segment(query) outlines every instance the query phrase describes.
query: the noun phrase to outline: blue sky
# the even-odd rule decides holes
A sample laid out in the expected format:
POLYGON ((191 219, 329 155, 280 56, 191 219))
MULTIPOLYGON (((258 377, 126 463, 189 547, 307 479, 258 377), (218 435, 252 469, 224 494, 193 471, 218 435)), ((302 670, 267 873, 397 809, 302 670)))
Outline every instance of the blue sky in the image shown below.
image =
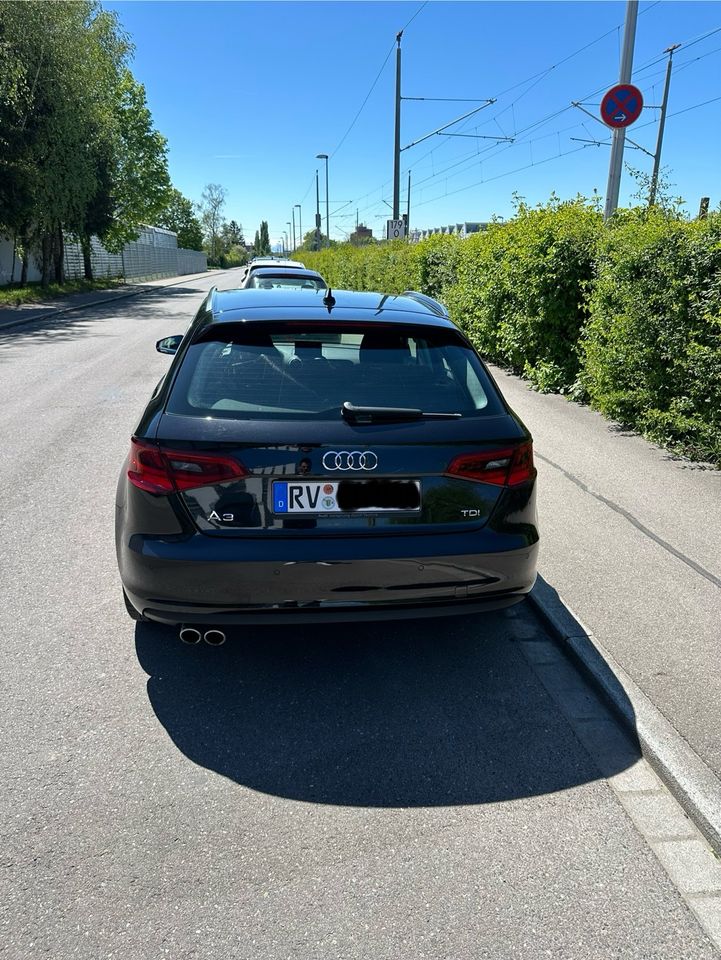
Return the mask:
MULTIPOLYGON (((250 241, 262 218, 269 220, 271 239, 278 240, 299 203, 304 232, 310 229, 315 211, 315 169, 321 171, 321 206, 324 217, 324 165, 314 155, 329 153, 331 236, 342 240, 354 227, 356 215, 380 236, 391 199, 395 54, 390 55, 361 114, 345 136, 403 26, 403 96, 498 100, 448 132, 515 138, 514 142, 437 135, 402 153, 402 210, 405 206, 407 170, 412 169, 411 224, 420 228, 511 214, 514 192, 536 204, 554 192, 563 197, 606 191, 609 146, 584 145, 573 138, 608 140, 607 129, 569 104, 580 99, 596 115, 603 90, 617 81, 625 3, 621 2, 377 2, 189 2, 136 0, 103 4, 116 12, 137 46, 132 71, 145 86, 156 126, 168 139, 171 178, 179 190, 197 202, 206 183, 218 182, 229 190, 225 216, 241 222, 250 241)), ((713 206, 721 202, 721 3, 641 0, 632 76, 649 104, 661 103, 665 65, 662 52, 672 43, 685 44, 676 52, 662 160, 675 191, 696 211, 700 196, 709 195, 713 206)), ((473 102, 403 101, 401 142, 404 146, 480 104, 473 102)), ((646 109, 627 135, 650 151, 655 150, 658 110, 646 109)), ((649 173, 653 160, 639 150, 626 150, 626 161, 649 173)), ((625 172, 620 193, 623 204, 638 187, 625 172)))

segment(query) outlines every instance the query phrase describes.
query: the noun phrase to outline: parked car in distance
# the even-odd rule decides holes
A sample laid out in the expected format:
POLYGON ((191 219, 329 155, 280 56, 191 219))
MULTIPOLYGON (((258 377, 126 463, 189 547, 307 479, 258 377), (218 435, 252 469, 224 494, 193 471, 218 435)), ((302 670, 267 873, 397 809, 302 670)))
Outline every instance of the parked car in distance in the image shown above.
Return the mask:
POLYGON ((327 288, 326 282, 318 272, 307 269, 287 269, 282 266, 265 266, 254 271, 249 275, 244 285, 245 289, 294 289, 323 290, 327 288))
POLYGON ((246 286, 248 280, 256 270, 268 267, 273 267, 292 271, 305 269, 305 265, 302 262, 280 257, 259 257, 253 259, 245 266, 238 282, 240 288, 246 286))
POLYGON ((374 293, 248 289, 210 292, 186 332, 157 342, 158 350, 175 355, 134 430, 116 496, 116 549, 126 606, 131 617, 178 626, 185 641, 223 642, 227 624, 283 623, 424 617, 499 609, 523 600, 535 581, 538 545, 532 441, 528 430, 508 406, 474 347, 435 301, 409 291, 401 297, 374 293))

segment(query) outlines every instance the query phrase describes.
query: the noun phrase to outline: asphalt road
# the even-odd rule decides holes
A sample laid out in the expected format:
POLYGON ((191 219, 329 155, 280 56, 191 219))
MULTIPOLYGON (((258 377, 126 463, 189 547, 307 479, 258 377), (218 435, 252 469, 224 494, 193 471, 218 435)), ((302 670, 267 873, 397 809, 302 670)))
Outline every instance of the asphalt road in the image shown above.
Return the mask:
MULTIPOLYGON (((0 335, 0 406, 3 425, 0 463, 2 694, 0 955, 15 958, 316 958, 597 958, 710 958, 718 955, 604 778, 634 764, 634 746, 602 765, 581 744, 529 649, 545 640, 543 630, 525 608, 487 616, 378 625, 239 629, 221 649, 183 647, 172 630, 130 623, 122 605, 113 549, 114 489, 135 421, 168 361, 153 350, 156 338, 184 330, 210 281, 193 282, 0 335)), ((596 710, 587 691, 580 712, 596 710)))

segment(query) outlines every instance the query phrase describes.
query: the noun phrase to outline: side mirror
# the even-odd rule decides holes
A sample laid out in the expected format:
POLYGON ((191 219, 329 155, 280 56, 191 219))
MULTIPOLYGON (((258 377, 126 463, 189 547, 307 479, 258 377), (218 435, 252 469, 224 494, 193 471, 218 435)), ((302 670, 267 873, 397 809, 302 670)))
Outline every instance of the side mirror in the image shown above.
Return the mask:
POLYGON ((172 355, 176 353, 184 335, 173 335, 162 339, 156 342, 156 350, 163 354, 168 354, 172 355))

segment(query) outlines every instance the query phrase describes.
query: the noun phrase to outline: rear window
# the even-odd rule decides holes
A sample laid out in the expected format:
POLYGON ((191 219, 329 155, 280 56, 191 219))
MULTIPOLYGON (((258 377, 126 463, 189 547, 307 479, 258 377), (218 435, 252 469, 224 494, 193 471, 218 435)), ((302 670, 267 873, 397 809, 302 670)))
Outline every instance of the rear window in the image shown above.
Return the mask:
POLYGON ((251 277, 248 283, 248 288, 267 289, 304 289, 315 290, 326 289, 326 283, 320 278, 301 275, 295 276, 291 274, 285 275, 269 275, 256 271, 251 277))
POLYGON ((359 406, 419 408, 425 412, 457 413, 469 417, 501 413, 500 403, 477 356, 453 329, 345 322, 314 324, 294 322, 281 324, 217 324, 208 328, 186 353, 168 402, 167 411, 179 415, 217 418, 326 420, 338 419, 344 401, 359 406))

